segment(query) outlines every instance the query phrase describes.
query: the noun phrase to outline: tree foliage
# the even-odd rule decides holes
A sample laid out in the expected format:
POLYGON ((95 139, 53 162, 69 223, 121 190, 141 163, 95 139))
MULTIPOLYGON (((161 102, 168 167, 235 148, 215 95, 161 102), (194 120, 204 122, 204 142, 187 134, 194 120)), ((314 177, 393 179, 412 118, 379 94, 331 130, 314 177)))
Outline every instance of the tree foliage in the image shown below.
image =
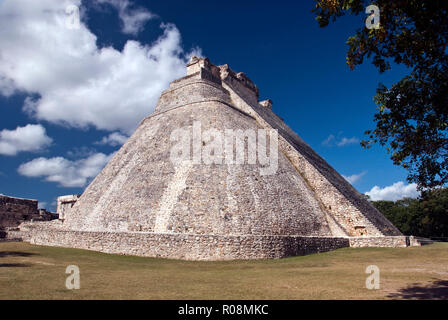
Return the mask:
POLYGON ((377 201, 371 203, 400 230, 403 234, 426 237, 448 237, 448 188, 441 189, 440 188, 423 192, 420 199, 407 199, 399 200, 395 202, 391 201, 377 201))
POLYGON ((386 147, 394 163, 408 170, 408 180, 417 183, 421 190, 445 185, 448 181, 448 4, 447 0, 317 0, 315 11, 320 26, 324 27, 345 14, 364 15, 363 20, 367 18, 365 11, 367 6, 374 4, 380 8, 380 29, 367 29, 363 21, 355 35, 348 39, 347 63, 351 69, 363 63, 365 59, 370 59, 382 74, 391 68, 391 62, 405 65, 411 72, 397 83, 388 88, 380 83, 374 100, 378 107, 374 119, 377 128, 365 132, 369 138, 361 143, 366 149, 376 142, 386 147))

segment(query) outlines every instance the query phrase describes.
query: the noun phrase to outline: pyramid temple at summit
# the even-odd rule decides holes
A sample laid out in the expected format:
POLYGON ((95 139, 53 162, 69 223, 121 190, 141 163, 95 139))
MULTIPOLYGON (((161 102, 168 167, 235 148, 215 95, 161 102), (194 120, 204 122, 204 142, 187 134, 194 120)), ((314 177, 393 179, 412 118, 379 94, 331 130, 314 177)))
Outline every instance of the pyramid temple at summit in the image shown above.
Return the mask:
POLYGON ((327 251, 344 247, 364 247, 368 246, 403 247, 419 244, 417 239, 404 236, 334 169, 294 132, 274 113, 272 100, 259 101, 259 89, 245 74, 232 71, 228 65, 215 66, 206 58, 193 57, 187 65, 186 76, 171 83, 168 89, 162 93, 154 112, 143 119, 134 133, 74 203, 56 221, 24 223, 21 229, 24 240, 34 244, 89 249, 108 253, 190 260, 221 260, 278 258, 327 251))

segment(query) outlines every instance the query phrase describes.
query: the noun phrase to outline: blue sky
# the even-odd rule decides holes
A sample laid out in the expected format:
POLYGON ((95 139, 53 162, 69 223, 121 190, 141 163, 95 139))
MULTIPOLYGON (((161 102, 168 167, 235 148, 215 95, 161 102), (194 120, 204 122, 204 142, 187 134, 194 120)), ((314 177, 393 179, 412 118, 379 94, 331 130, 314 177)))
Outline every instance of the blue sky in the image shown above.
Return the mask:
POLYGON ((350 180, 359 191, 364 193, 373 190, 375 198, 390 199, 416 195, 415 186, 406 184, 406 171, 393 165, 384 148, 376 147, 366 151, 358 144, 364 137, 364 131, 374 127, 373 118, 376 107, 372 99, 379 82, 389 85, 400 79, 407 71, 398 65, 382 76, 368 62, 351 72, 345 62, 347 38, 364 25, 365 16, 345 17, 326 28, 319 28, 311 11, 315 1, 225 1, 197 1, 63 0, 2 0, 0 4, 0 171, 0 193, 20 197, 37 199, 46 207, 53 210, 55 198, 60 195, 80 193, 116 151, 142 118, 153 111, 159 95, 169 82, 183 75, 185 63, 190 55, 201 53, 215 64, 229 64, 234 71, 246 73, 260 89, 260 99, 273 99, 273 109, 296 132, 336 169, 350 180), (64 11, 70 5, 79 6, 81 19, 79 28, 67 19, 77 13, 64 11))

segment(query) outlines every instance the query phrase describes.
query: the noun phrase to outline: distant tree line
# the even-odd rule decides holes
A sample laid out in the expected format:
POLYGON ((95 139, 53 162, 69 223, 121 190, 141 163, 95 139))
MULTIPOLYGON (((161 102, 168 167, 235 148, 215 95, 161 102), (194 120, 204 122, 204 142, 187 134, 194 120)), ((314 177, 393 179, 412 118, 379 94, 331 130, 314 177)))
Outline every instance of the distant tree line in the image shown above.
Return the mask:
POLYGON ((402 200, 395 201, 372 201, 372 204, 404 234, 432 238, 448 238, 448 188, 441 188, 428 191, 422 192, 421 198, 417 199, 406 198, 402 200))

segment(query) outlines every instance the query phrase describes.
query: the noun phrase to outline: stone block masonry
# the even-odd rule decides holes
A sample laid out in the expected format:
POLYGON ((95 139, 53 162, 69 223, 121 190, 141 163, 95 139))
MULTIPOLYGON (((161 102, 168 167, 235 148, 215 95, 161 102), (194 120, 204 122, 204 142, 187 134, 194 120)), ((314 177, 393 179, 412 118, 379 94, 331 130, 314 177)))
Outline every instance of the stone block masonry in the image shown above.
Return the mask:
POLYGON ((206 260, 210 261, 225 260, 242 260, 279 258, 291 256, 296 256, 328 251, 349 246, 349 238, 288 236, 220 235, 178 234, 143 232, 111 232, 77 231, 65 230, 57 227, 51 228, 40 223, 35 223, 27 226, 28 230, 27 236, 31 244, 78 248, 113 254, 133 255, 138 256, 190 260, 206 260))
POLYGON ((38 201, 36 200, 18 198, 0 195, 0 239, 5 239, 10 238, 13 231, 22 223, 26 221, 49 221, 58 217, 54 214, 43 209, 38 209, 38 201))
POLYGON ((293 256, 300 256, 315 253, 320 253, 342 248, 384 247, 395 248, 413 246, 419 246, 423 244, 417 238, 404 236, 364 237, 306 237, 302 236, 250 235, 216 235, 178 234, 143 232, 111 232, 77 231, 64 230, 58 222, 54 221, 50 224, 41 222, 27 223, 23 227, 28 231, 17 236, 24 236, 24 240, 37 245, 44 245, 83 249, 113 254, 174 259, 212 261, 229 260, 275 259, 293 256))
POLYGON ((57 213, 59 216, 60 221, 65 219, 65 217, 66 213, 70 210, 77 201, 79 199, 80 195, 67 195, 65 196, 61 196, 57 198, 57 213))
POLYGON ((10 228, 17 227, 24 221, 30 220, 39 217, 38 204, 37 200, 24 199, 16 198, 0 195, 0 228, 10 228))
MULTIPOLYGON (((217 260, 278 258, 333 250, 338 248, 374 246, 401 247, 418 244, 417 240, 408 239, 365 199, 335 170, 295 133, 274 113, 272 100, 259 101, 259 89, 244 73, 232 71, 228 65, 215 66, 208 59, 193 57, 188 65, 185 77, 174 81, 161 95, 154 113, 144 118, 134 133, 87 188, 79 199, 66 198, 67 204, 60 221, 36 223, 23 228, 23 239, 35 244, 80 248, 110 253, 192 260, 217 260), (275 153, 275 171, 267 175, 261 173, 261 163, 199 163, 188 161, 173 163, 171 156, 175 145, 191 145, 191 155, 206 149, 218 138, 208 139, 202 132, 242 132, 234 138, 241 145, 246 145, 245 132, 275 131, 275 150, 269 149, 269 154, 275 153), (173 140, 173 132, 180 129, 186 133, 173 140)), ((235 154, 236 146, 232 140, 231 154, 235 154)))

